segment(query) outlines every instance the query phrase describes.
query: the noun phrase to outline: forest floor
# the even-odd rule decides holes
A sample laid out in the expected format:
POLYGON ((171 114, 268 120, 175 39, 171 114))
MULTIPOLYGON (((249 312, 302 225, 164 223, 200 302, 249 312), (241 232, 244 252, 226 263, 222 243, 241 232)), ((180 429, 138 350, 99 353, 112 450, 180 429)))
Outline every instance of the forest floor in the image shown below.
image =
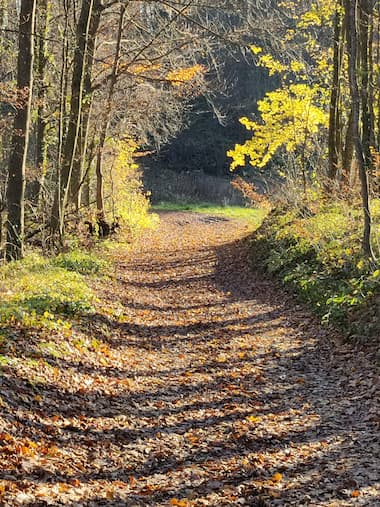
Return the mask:
POLYGON ((251 270, 247 261, 248 247, 244 238, 251 232, 247 222, 190 213, 162 213, 160 228, 147 232, 132 249, 114 249, 115 270, 110 277, 92 282, 97 295, 97 312, 74 322, 72 331, 65 334, 60 331, 17 333, 19 361, 3 366, 0 378, 0 505, 143 506, 336 506, 380 506, 380 383, 371 352, 342 342, 333 332, 319 326, 315 318, 272 282, 251 270))

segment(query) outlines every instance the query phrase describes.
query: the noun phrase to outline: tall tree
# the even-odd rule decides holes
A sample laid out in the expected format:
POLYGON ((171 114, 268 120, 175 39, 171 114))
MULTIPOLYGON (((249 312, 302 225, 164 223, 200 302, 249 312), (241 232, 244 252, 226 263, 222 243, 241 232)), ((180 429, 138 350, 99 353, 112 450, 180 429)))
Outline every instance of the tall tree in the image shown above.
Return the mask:
POLYGON ((74 56, 71 89, 70 115, 66 137, 63 149, 63 159, 60 180, 55 193, 51 221, 51 228, 53 233, 59 232, 60 237, 63 237, 64 227, 64 216, 69 194, 69 188, 78 147, 78 141, 81 123, 84 92, 84 81, 86 73, 86 66, 89 42, 95 35, 97 30, 98 24, 92 22, 94 16, 100 20, 100 15, 104 8, 103 4, 101 0, 83 0, 76 33, 76 46, 74 56), (92 29, 94 33, 90 33, 92 29))
POLYGON ((100 216, 104 216, 103 178, 102 166, 103 152, 110 120, 112 109, 112 104, 115 87, 118 77, 118 73, 120 60, 121 42, 123 31, 123 23, 126 10, 126 5, 121 6, 118 28, 115 53, 111 71, 109 87, 108 93, 106 101, 106 106, 103 115, 102 123, 100 131, 100 136, 97 154, 96 167, 96 177, 97 181, 96 196, 97 210, 100 216))
POLYGON ((37 0, 37 10, 36 21, 38 33, 39 34, 36 46, 37 47, 35 80, 36 82, 35 86, 36 90, 37 102, 36 137, 35 158, 36 171, 34 180, 30 185, 30 197, 32 202, 37 206, 40 195, 40 191, 42 187, 46 171, 47 144, 46 137, 47 122, 46 118, 47 94, 46 69, 48 61, 47 44, 48 28, 49 4, 49 0, 37 0))
POLYGON ((19 27, 18 59, 17 66, 17 90, 19 99, 14 121, 14 131, 12 139, 12 149, 9 162, 7 194, 8 215, 7 222, 7 233, 6 256, 7 260, 18 259, 23 256, 24 236, 24 203, 25 181, 25 169, 29 137, 31 104, 32 99, 33 79, 34 33, 36 5, 36 0, 22 0, 20 8, 19 27))
POLYGON ((342 62, 344 39, 342 14, 341 9, 341 1, 339 1, 336 9, 334 21, 333 46, 333 76, 331 88, 329 120, 328 145, 329 162, 328 175, 330 183, 335 181, 338 171, 342 164, 341 127, 340 114, 340 102, 342 62))
POLYGON ((358 23, 358 7, 362 7, 363 0, 345 0, 345 6, 347 18, 347 38, 348 68, 350 93, 352 108, 352 135, 358 164, 361 187, 361 193, 364 223, 362 245, 364 254, 370 258, 374 257, 371 245, 371 213, 369 203, 369 192, 366 159, 360 125, 360 121, 361 109, 363 105, 360 92, 358 78, 362 70, 359 65, 359 46, 358 23))

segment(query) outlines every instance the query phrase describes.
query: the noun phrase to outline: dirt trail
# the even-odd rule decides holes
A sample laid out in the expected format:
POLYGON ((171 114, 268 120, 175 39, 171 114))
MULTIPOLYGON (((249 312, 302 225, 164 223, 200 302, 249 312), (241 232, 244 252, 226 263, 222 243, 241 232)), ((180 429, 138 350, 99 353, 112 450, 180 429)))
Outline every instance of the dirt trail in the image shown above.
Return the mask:
POLYGON ((249 233, 244 223, 185 213, 163 213, 159 230, 144 235, 131 253, 120 252, 113 281, 99 285, 99 312, 76 331, 85 343, 85 324, 89 326, 94 350, 74 350, 64 358, 55 359, 56 370, 38 403, 38 422, 26 423, 30 406, 26 404, 19 418, 8 423, 39 441, 46 441, 47 452, 20 468, 8 469, 0 478, 13 481, 16 488, 6 491, 4 505, 143 506, 226 506, 241 505, 380 506, 379 399, 378 376, 365 353, 341 344, 335 345, 307 312, 270 283, 251 273, 246 260, 247 246, 241 239, 249 233))

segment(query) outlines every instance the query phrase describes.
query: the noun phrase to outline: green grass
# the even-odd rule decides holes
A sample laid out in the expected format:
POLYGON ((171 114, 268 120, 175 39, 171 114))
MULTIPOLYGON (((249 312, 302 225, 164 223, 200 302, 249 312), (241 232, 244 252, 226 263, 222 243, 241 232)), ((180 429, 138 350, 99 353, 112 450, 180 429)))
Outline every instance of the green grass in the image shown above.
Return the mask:
POLYGON ((187 211, 206 214, 214 216, 221 216, 232 219, 238 219, 253 222, 258 225, 262 222, 267 212, 266 210, 255 208, 250 208, 239 206, 225 206, 212 204, 210 203, 182 204, 166 202, 163 202, 153 206, 153 210, 158 211, 187 211))
POLYGON ((56 257, 48 258, 35 254, 28 255, 25 259, 7 264, 0 267, 0 324, 2 328, 18 324, 29 327, 45 327, 50 329, 63 328, 68 325, 63 319, 92 311, 95 297, 88 285, 85 276, 100 274, 106 269, 107 263, 93 254, 78 251, 74 251, 56 257))

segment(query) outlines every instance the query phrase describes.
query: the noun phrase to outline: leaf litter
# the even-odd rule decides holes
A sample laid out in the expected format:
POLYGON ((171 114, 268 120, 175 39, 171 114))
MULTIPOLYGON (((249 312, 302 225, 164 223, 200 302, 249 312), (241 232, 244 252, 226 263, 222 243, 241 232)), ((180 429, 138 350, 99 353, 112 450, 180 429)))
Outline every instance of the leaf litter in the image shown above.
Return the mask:
POLYGON ((164 213, 159 230, 145 234, 132 249, 113 251, 115 268, 107 280, 92 282, 98 298, 97 313, 73 321, 71 332, 15 329, 13 345, 8 345, 9 362, 2 366, 0 381, 0 505, 139 506, 339 506, 380 506, 379 447, 379 378, 373 351, 343 343, 333 331, 319 326, 314 318, 273 282, 256 273, 249 264, 249 225, 241 220, 216 221, 188 213, 164 213))

